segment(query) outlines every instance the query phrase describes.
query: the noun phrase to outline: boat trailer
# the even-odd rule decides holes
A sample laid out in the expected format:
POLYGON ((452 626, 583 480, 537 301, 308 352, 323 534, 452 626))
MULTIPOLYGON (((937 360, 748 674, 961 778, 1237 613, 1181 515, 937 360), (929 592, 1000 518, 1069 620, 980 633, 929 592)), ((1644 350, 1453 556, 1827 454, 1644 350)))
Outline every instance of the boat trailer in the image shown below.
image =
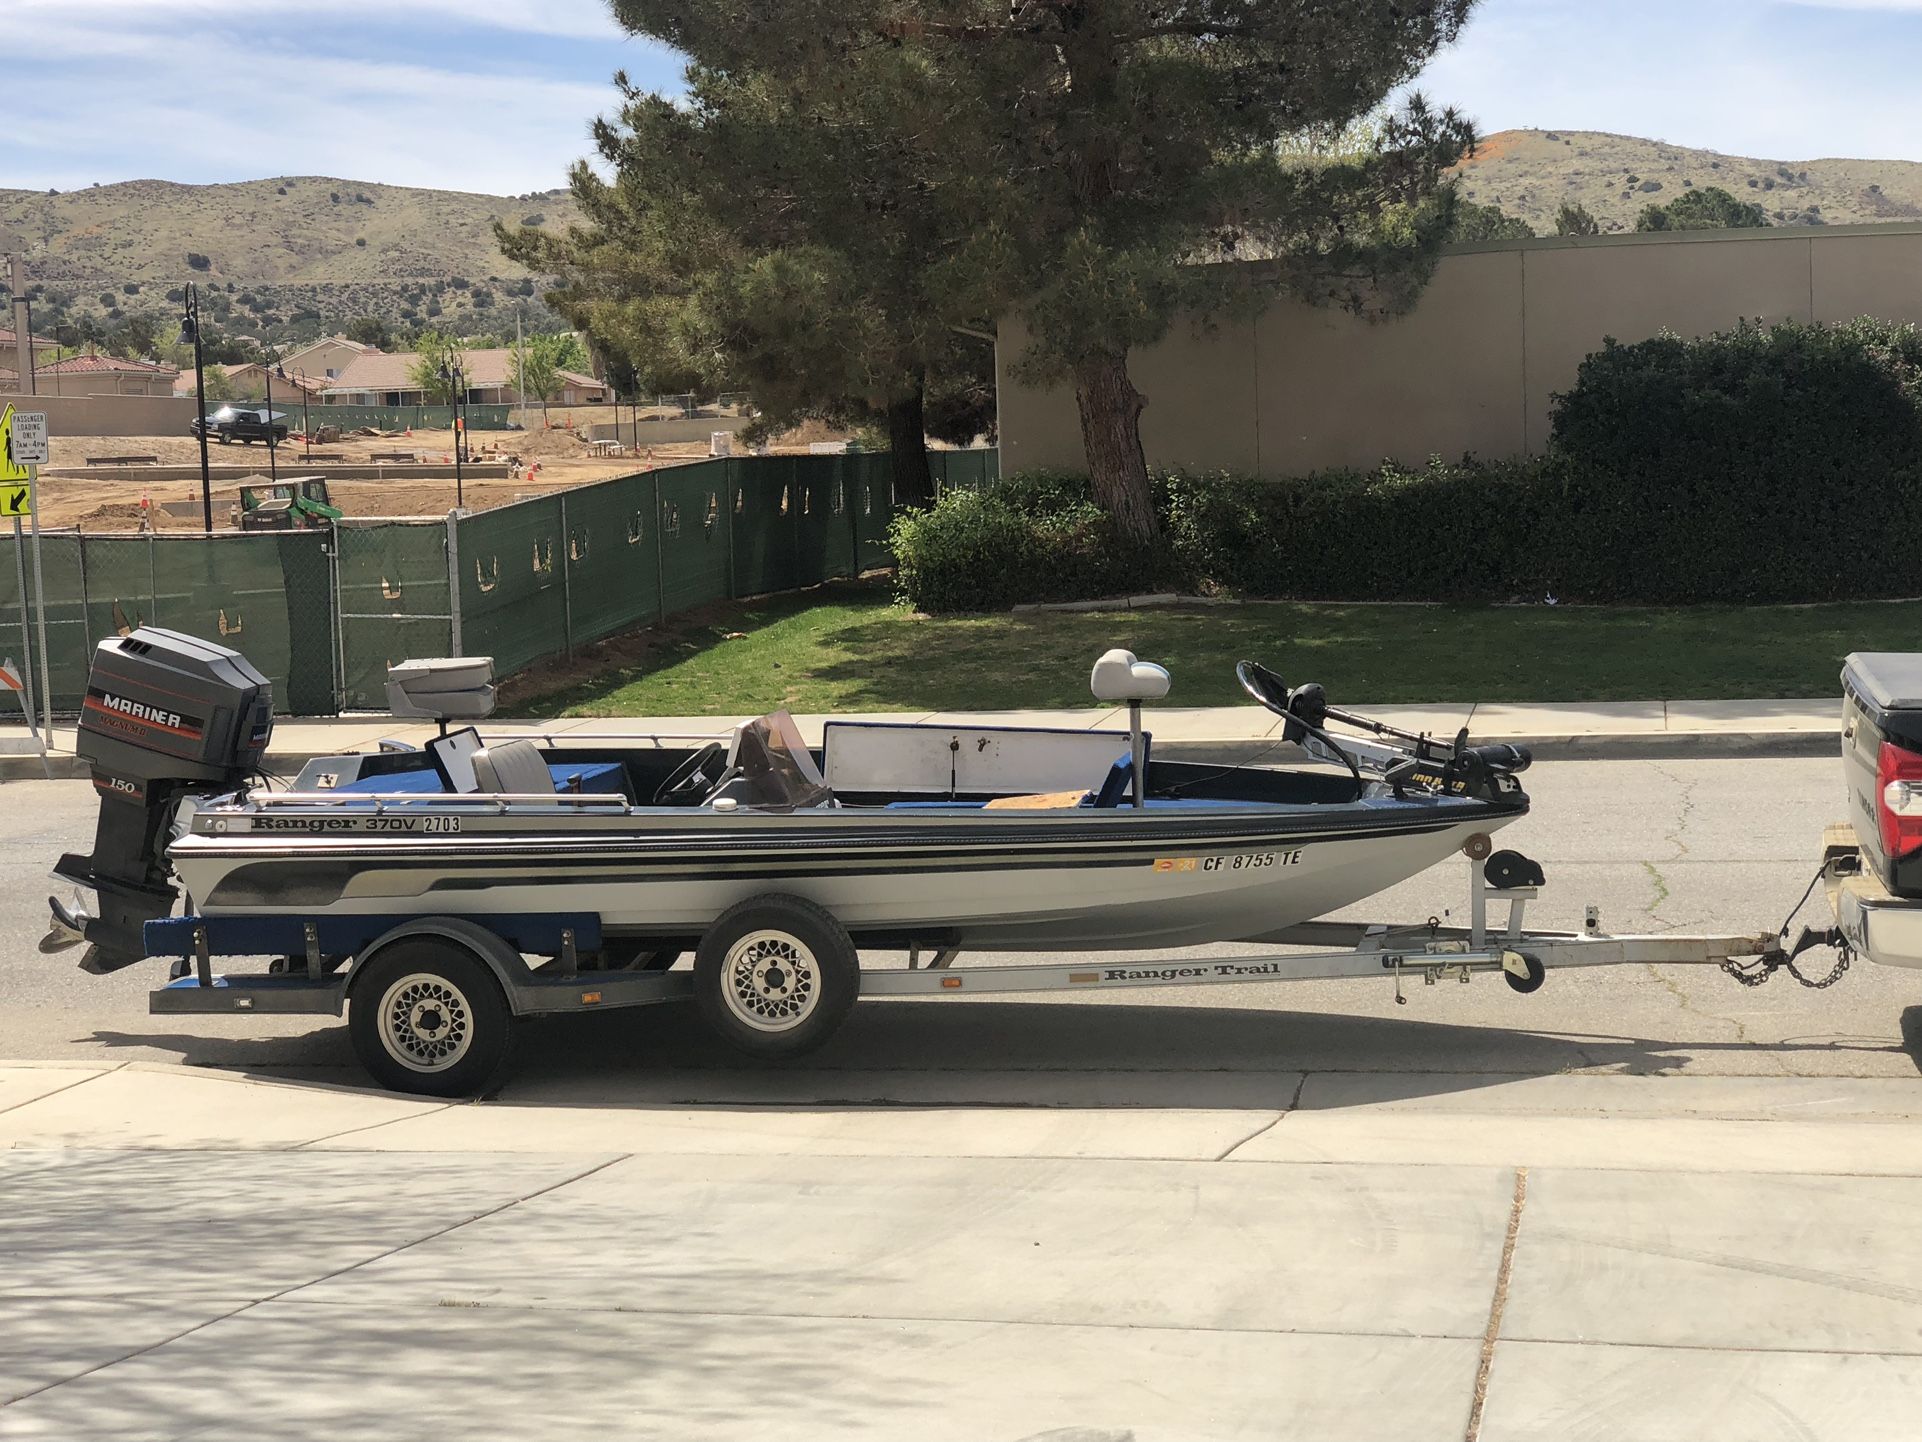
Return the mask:
MULTIPOLYGON (((1805 930, 1791 949, 1781 933, 1609 935, 1591 904, 1580 932, 1532 930, 1524 914, 1546 885, 1539 865, 1513 851, 1490 852, 1487 838, 1478 836, 1468 845, 1469 925, 1447 925, 1440 916, 1412 925, 1313 920, 1258 939, 1265 944, 1326 949, 1144 959, 1117 952, 1115 961, 954 967, 960 949, 910 945, 906 968, 860 969, 859 996, 951 996, 1387 977, 1399 1003, 1407 1003, 1406 981, 1469 983, 1477 973, 1498 974, 1518 994, 1539 991, 1550 969, 1642 964, 1719 966, 1747 985, 1757 984, 1813 946, 1836 946, 1842 955, 1829 983, 1849 965, 1846 944, 1836 932, 1805 930)), ((332 969, 343 955, 366 955, 409 937, 434 937, 470 949, 489 965, 516 1016, 593 1011, 691 998, 695 979, 689 970, 599 970, 592 963, 601 945, 600 918, 592 913, 549 913, 485 918, 419 917, 388 926, 380 918, 176 917, 147 923, 148 953, 175 957, 171 982, 149 995, 154 1014, 295 1013, 343 1015, 359 968, 332 969), (279 956, 266 974, 220 975, 211 969, 214 956, 279 956), (530 967, 523 952, 553 955, 547 965, 530 967)))

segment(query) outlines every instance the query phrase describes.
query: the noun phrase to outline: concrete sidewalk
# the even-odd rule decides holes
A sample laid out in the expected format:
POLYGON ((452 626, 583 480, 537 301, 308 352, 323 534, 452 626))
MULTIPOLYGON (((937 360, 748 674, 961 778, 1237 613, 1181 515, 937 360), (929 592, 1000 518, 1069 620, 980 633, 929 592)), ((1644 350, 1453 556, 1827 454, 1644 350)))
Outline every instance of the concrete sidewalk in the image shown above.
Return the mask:
MULTIPOLYGON (((1841 701, 1833 697, 1803 700, 1473 704, 1357 706, 1353 710, 1403 729, 1450 738, 1465 725, 1476 742, 1508 741, 1532 746, 1541 756, 1826 755, 1836 751, 1841 701)), ((1151 707, 1146 719, 1160 753, 1167 756, 1250 753, 1279 732, 1279 719, 1253 704, 1211 708, 1151 707)), ((434 734, 434 728, 370 714, 335 718, 283 719, 277 723, 268 761, 271 769, 287 772, 315 756, 367 748, 388 737, 418 743, 434 734)), ((976 712, 918 711, 797 716, 803 734, 818 744, 825 721, 836 719, 975 725, 1042 725, 1092 729, 1126 729, 1126 708, 1096 707, 1083 709, 976 712)), ((497 718, 486 724, 492 732, 522 731, 554 737, 561 744, 586 744, 595 736, 715 735, 747 718, 743 715, 577 719, 537 721, 497 718)), ((0 725, 0 780, 44 776, 24 725, 0 725)), ((72 726, 56 726, 50 763, 56 776, 85 775, 74 755, 72 726)))
MULTIPOLYGON (((172 1067, 0 1066, 0 1337, 0 1438, 463 1436, 956 1439, 1294 1439, 1503 1442, 1554 1437, 1865 1442, 1914 1438, 1922 1366, 1922 1234, 1905 1222, 1922 1200, 1922 1081, 1787 1078, 1277 1074, 1262 1105, 1199 1107, 1180 1076, 1153 1107, 921 1106, 718 1105, 668 1101, 725 1074, 665 1074, 618 1100, 513 1083, 495 1103, 450 1104, 172 1067)), ((760 1068, 738 1088, 764 1096, 778 1078, 760 1068)))

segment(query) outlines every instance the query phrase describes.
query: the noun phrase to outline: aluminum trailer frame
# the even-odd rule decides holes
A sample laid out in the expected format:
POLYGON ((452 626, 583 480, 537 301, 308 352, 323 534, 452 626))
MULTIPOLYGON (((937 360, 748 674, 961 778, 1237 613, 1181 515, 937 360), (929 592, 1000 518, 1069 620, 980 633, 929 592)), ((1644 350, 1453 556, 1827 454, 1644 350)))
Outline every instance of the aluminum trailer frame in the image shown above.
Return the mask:
MULTIPOLYGON (((1597 908, 1588 907, 1583 932, 1529 930, 1524 923, 1525 906, 1540 894, 1541 886, 1494 887, 1485 877, 1480 857, 1470 857, 1470 926, 1443 926, 1437 917, 1416 926, 1313 921, 1263 939, 1276 944, 1341 945, 1337 950, 954 968, 955 950, 937 950, 923 963, 920 948, 910 948, 907 969, 861 969, 861 997, 1008 994, 1388 977, 1403 1003, 1403 979, 1470 981, 1476 973, 1500 973, 1519 993, 1537 990, 1551 969, 1642 964, 1719 966, 1783 954, 1778 933, 1611 935, 1601 930, 1597 908), (1508 903, 1504 925, 1489 926, 1489 903, 1508 903)), ((428 934, 460 942, 490 966, 515 1015, 555 1014, 647 1005, 692 997, 693 973, 581 970, 577 957, 598 941, 598 916, 559 914, 501 919, 515 941, 537 935, 558 939, 557 955, 547 967, 532 967, 506 936, 465 918, 423 917, 402 923, 357 949, 354 961, 336 974, 325 971, 322 937, 327 920, 179 917, 149 925, 189 945, 174 949, 176 978, 149 995, 153 1014, 343 1014, 364 959, 395 941, 428 934), (287 953, 308 969, 244 975, 214 975, 214 954, 261 954, 259 942, 276 934, 288 942, 287 953)))

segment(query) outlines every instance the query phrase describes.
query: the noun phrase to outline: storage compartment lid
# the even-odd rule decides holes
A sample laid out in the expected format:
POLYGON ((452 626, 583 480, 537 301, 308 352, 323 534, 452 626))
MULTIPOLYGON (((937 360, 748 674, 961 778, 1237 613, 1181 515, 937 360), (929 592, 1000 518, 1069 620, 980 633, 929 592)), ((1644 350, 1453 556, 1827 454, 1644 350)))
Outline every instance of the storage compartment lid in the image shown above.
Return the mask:
POLYGON ((1882 711, 1922 710, 1922 653, 1853 653, 1847 658, 1843 675, 1844 684, 1860 698, 1882 711))
POLYGON ((411 691, 441 692, 475 689, 488 685, 495 680, 492 656, 410 659, 389 666, 387 675, 390 682, 400 683, 411 691))

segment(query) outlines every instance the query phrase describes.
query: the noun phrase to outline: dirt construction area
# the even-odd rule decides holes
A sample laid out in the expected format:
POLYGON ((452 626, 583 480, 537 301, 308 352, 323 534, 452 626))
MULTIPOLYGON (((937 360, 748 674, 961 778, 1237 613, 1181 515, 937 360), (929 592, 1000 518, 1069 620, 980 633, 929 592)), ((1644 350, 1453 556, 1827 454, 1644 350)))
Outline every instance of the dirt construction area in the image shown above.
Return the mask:
MULTIPOLYGON (((160 467, 197 466, 200 446, 192 436, 88 437, 52 437, 50 463, 37 484, 41 526, 115 531, 139 528, 144 510, 155 529, 199 530, 198 506, 200 479, 140 478, 117 479, 82 471, 89 457, 153 456, 160 467)), ((454 433, 443 428, 393 437, 351 436, 306 448, 297 435, 281 443, 274 458, 280 477, 326 476, 331 502, 353 517, 443 515, 455 505, 455 479, 343 479, 329 474, 342 467, 363 467, 404 454, 428 464, 452 463, 454 433), (328 459, 303 460, 306 450, 328 459)), ((638 454, 596 455, 574 430, 472 432, 467 459, 475 464, 518 459, 523 470, 517 479, 467 479, 462 491, 468 509, 487 509, 657 465, 685 462, 706 456, 705 442, 643 447, 638 454)), ((216 467, 247 466, 266 478, 270 459, 265 445, 209 445, 209 462, 216 467)), ((215 525, 229 526, 244 479, 216 472, 213 482, 215 525)))

